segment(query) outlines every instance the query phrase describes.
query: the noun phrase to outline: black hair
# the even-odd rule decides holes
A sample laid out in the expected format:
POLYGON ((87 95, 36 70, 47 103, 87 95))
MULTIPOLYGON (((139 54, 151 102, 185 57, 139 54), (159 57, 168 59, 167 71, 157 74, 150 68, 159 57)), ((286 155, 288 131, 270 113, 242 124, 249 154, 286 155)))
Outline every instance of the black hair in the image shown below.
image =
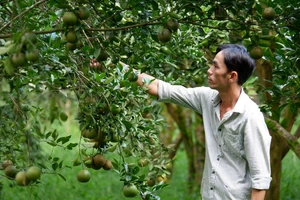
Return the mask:
POLYGON ((228 72, 235 71, 237 72, 238 76, 238 84, 241 85, 246 82, 249 77, 251 76, 255 69, 255 62, 250 56, 246 49, 243 45, 233 44, 223 44, 218 47, 216 51, 216 54, 222 51, 223 53, 224 58, 224 62, 227 67, 228 72))

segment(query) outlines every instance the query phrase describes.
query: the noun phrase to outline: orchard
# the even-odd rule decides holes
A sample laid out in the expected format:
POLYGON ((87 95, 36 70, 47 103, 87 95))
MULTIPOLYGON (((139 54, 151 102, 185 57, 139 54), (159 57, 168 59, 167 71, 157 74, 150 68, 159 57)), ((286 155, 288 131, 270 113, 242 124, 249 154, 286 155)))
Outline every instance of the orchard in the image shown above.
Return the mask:
POLYGON ((176 1, 154 0, 145 1, 127 0, 107 0, 103 1, 89 0, 68 1, 50 0, 5 0, 0 2, 0 167, 0 199, 2 178, 8 179, 13 187, 38 187, 43 183, 43 176, 58 176, 67 181, 66 177, 60 171, 68 166, 77 169, 76 180, 85 185, 94 180, 91 172, 104 173, 118 173, 124 199, 138 196, 142 199, 160 199, 155 192, 163 189, 172 177, 173 163, 180 145, 184 147, 188 160, 187 190, 191 192, 200 189, 205 149, 202 117, 183 108, 168 104, 159 103, 147 94, 144 88, 136 85, 137 76, 133 69, 144 72, 173 84, 179 84, 189 87, 207 85, 206 73, 218 45, 225 43, 238 43, 246 46, 252 58, 256 60, 257 70, 243 88, 257 101, 265 115, 265 119, 273 139, 271 153, 272 175, 273 181, 265 199, 275 200, 280 198, 281 161, 290 150, 300 159, 300 145, 298 140, 300 136, 299 119, 300 95, 300 3, 296 1, 262 0, 254 1, 196 1, 182 0, 176 1), (63 124, 72 119, 78 123, 78 134, 65 134, 52 127, 54 123, 63 124), (71 163, 64 162, 65 158, 56 156, 55 151, 77 152, 71 163), (70 112, 66 108, 70 103, 74 112, 70 112), (118 61, 125 62, 129 66, 123 67, 118 61))

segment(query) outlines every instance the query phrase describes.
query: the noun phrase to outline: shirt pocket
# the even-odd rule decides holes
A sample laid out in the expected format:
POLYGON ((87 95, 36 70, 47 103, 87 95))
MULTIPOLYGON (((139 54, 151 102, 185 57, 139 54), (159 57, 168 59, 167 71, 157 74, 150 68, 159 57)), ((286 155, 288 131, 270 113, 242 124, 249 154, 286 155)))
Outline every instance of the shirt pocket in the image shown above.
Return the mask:
POLYGON ((238 132, 230 131, 225 131, 227 132, 223 132, 223 138, 222 136, 223 141, 223 145, 222 145, 225 152, 229 153, 231 155, 235 155, 240 157, 242 153, 243 149, 243 143, 242 134, 238 132))

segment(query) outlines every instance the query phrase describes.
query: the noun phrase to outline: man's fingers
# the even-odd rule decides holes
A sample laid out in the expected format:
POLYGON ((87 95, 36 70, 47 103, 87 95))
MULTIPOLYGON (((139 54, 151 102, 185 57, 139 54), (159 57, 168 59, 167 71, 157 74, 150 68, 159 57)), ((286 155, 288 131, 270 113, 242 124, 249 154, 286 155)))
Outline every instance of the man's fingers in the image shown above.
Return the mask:
POLYGON ((96 67, 100 66, 100 64, 97 60, 93 58, 93 59, 90 60, 90 67, 96 67))

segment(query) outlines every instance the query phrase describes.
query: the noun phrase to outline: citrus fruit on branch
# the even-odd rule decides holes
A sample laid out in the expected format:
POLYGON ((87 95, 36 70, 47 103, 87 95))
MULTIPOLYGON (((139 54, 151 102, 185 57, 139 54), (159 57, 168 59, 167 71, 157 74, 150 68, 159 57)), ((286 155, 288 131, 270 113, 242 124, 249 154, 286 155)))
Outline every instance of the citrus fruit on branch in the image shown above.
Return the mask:
POLYGON ((79 19, 84 20, 88 19, 90 16, 90 12, 88 8, 86 7, 80 7, 78 13, 79 19))
POLYGON ((271 7, 266 7, 263 11, 262 16, 264 19, 269 20, 270 20, 270 21, 275 19, 276 14, 275 10, 271 7))
POLYGON ((256 46, 252 48, 250 52, 250 56, 254 59, 259 59, 263 57, 263 50, 260 48, 262 47, 256 46))
POLYGON ((127 184, 129 185, 125 185, 123 188, 123 193, 125 197, 134 197, 138 195, 138 191, 137 187, 133 184, 127 184))
POLYGON ((63 22, 66 26, 72 26, 77 24, 78 19, 76 15, 74 14, 76 13, 70 12, 65 12, 62 18, 63 22))
POLYGON ((87 170, 80 170, 77 175, 77 180, 80 182, 84 183, 89 181, 91 177, 91 175, 89 171, 87 170))
POLYGON ((171 31, 167 28, 164 28, 158 35, 158 39, 159 41, 164 43, 170 41, 172 36, 172 35, 171 31))

